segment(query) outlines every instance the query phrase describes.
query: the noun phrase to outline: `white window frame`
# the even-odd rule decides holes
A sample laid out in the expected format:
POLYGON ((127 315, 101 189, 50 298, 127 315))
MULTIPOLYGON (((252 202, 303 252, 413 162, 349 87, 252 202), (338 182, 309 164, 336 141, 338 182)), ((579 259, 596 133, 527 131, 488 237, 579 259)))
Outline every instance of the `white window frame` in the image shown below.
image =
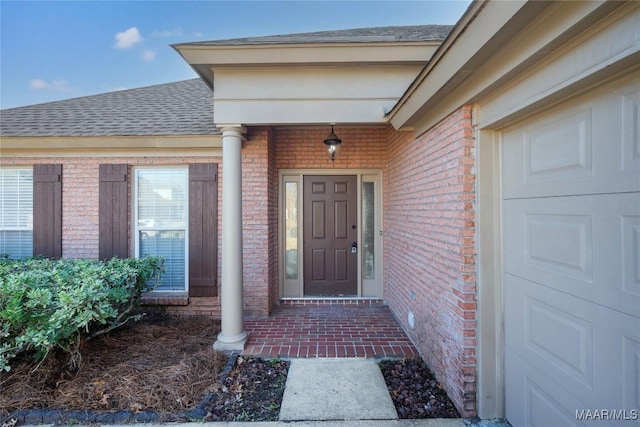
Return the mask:
MULTIPOLYGON (((32 240, 33 238, 33 167, 27 166, 18 166, 4 167, 4 166, 0 168, 0 172, 10 171, 15 173, 26 172, 31 174, 31 211, 29 225, 21 227, 7 227, 0 225, 0 231, 30 231, 32 234, 32 240)), ((2 200, 0 198, 0 215, 5 212, 5 208, 2 204, 2 200)), ((32 256, 33 252, 32 252, 25 256, 32 256)), ((33 251, 33 240, 32 242, 32 251, 33 251)))
POLYGON ((135 255, 135 259, 140 257, 140 231, 184 231, 185 239, 185 264, 184 269, 185 275, 184 282, 185 284, 184 289, 177 290, 165 289, 156 289, 150 293, 162 293, 181 294, 188 293, 189 287, 189 179, 188 166, 184 165, 164 165, 160 166, 137 166, 133 168, 133 185, 132 198, 133 196, 132 223, 135 255), (184 228, 168 227, 140 227, 138 224, 138 190, 139 172, 143 170, 147 171, 152 170, 177 170, 186 171, 186 191, 185 208, 186 220, 184 228))

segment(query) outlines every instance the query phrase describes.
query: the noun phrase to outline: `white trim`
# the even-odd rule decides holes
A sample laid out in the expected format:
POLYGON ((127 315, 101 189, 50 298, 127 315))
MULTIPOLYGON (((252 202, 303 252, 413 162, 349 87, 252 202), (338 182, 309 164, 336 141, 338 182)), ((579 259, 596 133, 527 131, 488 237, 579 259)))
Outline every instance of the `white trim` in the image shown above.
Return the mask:
POLYGON ((189 170, 187 165, 142 165, 140 166, 133 166, 132 170, 133 180, 133 188, 131 192, 133 210, 132 208, 131 213, 132 217, 131 222, 132 236, 134 251, 133 257, 139 258, 140 245, 139 232, 146 230, 179 230, 175 227, 138 227, 137 221, 138 215, 138 189, 139 171, 144 170, 178 170, 186 172, 186 192, 185 205, 186 223, 184 227, 185 243, 185 253, 184 268, 185 276, 184 281, 185 285, 183 290, 172 290, 162 289, 147 293, 154 296, 157 293, 168 293, 172 294, 181 293, 188 293, 189 289, 189 170))
POLYGON ((222 146, 222 135, 173 135, 171 136, 79 136, 59 137, 54 136, 14 137, 5 136, 0 138, 0 152, 3 157, 9 154, 14 155, 14 152, 27 153, 34 151, 46 150, 49 156, 52 151, 59 152, 74 151, 85 152, 89 150, 103 150, 107 152, 124 152, 128 157, 131 151, 138 152, 145 152, 183 150, 209 153, 216 150, 220 151, 222 146))
MULTIPOLYGON (((30 174, 31 178, 31 193, 33 194, 33 166, 10 165, 4 166, 3 164, 0 168, 0 172, 13 172, 19 175, 22 172, 30 174)), ((0 225, 0 231, 16 231, 31 232, 33 238, 33 206, 32 204, 30 216, 31 220, 27 226, 4 226, 0 225)), ((0 224, 4 222, 2 218, 5 212, 4 206, 0 206, 0 224)), ((19 253, 24 253, 24 248, 20 247, 19 253)), ((20 212, 19 205, 18 207, 18 212, 20 212)), ((32 241, 31 248, 34 246, 32 241)), ((31 195, 31 200, 34 198, 31 195)), ((29 253, 29 256, 34 254, 29 253)))
POLYGON ((480 102, 483 108, 478 113, 484 126, 502 127, 524 118, 523 114, 528 114, 551 102, 561 101, 615 73, 623 71, 637 64, 640 55, 637 31, 640 13, 637 2, 611 2, 607 1, 587 2, 513 2, 485 1, 483 7, 454 44, 435 55, 433 60, 427 65, 428 73, 416 86, 414 90, 403 97, 388 117, 395 129, 412 129, 417 136, 431 128, 454 110, 467 103, 480 102))
POLYGON ((476 329, 477 349, 477 408, 478 416, 483 419, 503 418, 505 413, 504 376, 504 314, 502 275, 501 180, 501 134, 488 130, 481 130, 475 129, 476 146, 476 162, 477 174, 476 199, 477 221, 476 247, 477 259, 477 325, 476 329))
MULTIPOLYGON (((358 268, 357 272, 358 294, 355 298, 362 299, 381 299, 383 294, 383 267, 382 213, 383 205, 382 194, 382 169, 282 169, 279 170, 278 219, 279 233, 278 237, 279 279, 280 299, 319 299, 315 297, 304 297, 304 265, 302 253, 304 244, 302 227, 304 215, 303 206, 303 177, 309 175, 320 175, 331 176, 335 175, 356 176, 357 180, 357 201, 358 229, 357 240, 358 248, 362 247, 362 187, 363 177, 367 176, 367 182, 376 182, 376 199, 375 203, 376 217, 375 221, 376 227, 379 231, 375 237, 376 257, 376 276, 378 295, 363 297, 362 262, 362 251, 358 250, 358 268), (284 239, 284 200, 285 182, 296 182, 298 186, 298 206, 299 218, 298 228, 298 264, 299 268, 298 279, 285 280, 284 273, 285 250, 284 239)), ((332 297, 328 299, 336 299, 332 297)))
MULTIPOLYGON (((374 223, 374 279, 360 279, 361 287, 361 291, 359 295, 363 298, 382 298, 383 292, 382 286, 383 282, 383 252, 382 248, 383 240, 383 232, 382 223, 383 219, 382 190, 382 172, 375 174, 364 174, 360 175, 359 191, 362 191, 363 182, 374 182, 374 208, 375 212, 374 223), (375 295, 364 296, 365 293, 375 293, 375 295)), ((359 202, 360 214, 358 217, 359 225, 358 225, 360 245, 362 245, 362 233, 363 229, 362 218, 363 209, 362 208, 362 195, 359 195, 359 202)), ((363 260, 359 263, 361 269, 362 268, 363 260)))
POLYGON ((297 279, 286 279, 285 275, 286 261, 286 238, 285 234, 286 230, 285 225, 286 215, 284 211, 285 207, 286 187, 286 183, 297 183, 297 201, 296 205, 298 221, 303 218, 302 213, 302 174, 281 174, 279 179, 280 186, 278 208, 279 230, 281 230, 278 237, 279 259, 279 281, 280 297, 288 293, 293 293, 296 289, 300 294, 290 298, 297 298, 302 296, 302 286, 304 274, 304 268, 301 249, 303 244, 300 226, 298 226, 297 239, 297 256, 298 274, 297 279))

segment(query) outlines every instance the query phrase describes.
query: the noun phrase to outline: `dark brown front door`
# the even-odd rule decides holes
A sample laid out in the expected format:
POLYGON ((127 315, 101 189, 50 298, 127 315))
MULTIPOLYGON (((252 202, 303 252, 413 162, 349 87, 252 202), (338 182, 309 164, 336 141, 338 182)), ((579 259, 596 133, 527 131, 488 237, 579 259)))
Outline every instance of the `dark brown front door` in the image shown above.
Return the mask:
POLYGON ((357 229, 357 176, 304 176, 304 290, 305 296, 357 296, 357 229))

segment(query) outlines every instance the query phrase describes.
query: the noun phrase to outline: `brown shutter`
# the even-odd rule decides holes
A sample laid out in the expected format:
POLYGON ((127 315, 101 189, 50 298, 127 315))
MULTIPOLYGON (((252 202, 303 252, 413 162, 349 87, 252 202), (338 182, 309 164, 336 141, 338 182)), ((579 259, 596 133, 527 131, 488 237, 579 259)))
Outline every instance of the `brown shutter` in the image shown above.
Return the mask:
POLYGON ((217 296, 217 220, 218 214, 217 197, 217 163, 209 164, 189 164, 189 295, 194 297, 201 296, 217 296))
POLYGON ((114 257, 125 258, 129 257, 128 248, 128 214, 127 209, 128 203, 127 164, 99 164, 99 259, 109 259, 114 257))
POLYGON ((41 164, 33 166, 33 256, 43 256, 49 258, 62 258, 62 164, 41 164))

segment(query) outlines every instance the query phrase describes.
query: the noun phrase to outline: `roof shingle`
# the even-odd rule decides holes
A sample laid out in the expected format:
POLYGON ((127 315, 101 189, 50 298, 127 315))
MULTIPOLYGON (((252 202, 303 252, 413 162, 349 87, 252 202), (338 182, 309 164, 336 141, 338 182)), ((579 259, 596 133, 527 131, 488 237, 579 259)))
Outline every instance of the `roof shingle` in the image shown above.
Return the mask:
POLYGON ((339 43, 411 42, 430 41, 443 41, 454 26, 450 25, 416 25, 414 26, 393 26, 351 29, 302 33, 256 37, 236 38, 232 39, 183 43, 190 45, 254 45, 279 44, 339 43))
POLYGON ((0 136, 6 137, 15 136, 25 137, 54 136, 155 136, 178 135, 202 135, 221 134, 214 125, 213 112, 213 92, 201 79, 188 80, 133 89, 22 107, 0 110, 0 136))

